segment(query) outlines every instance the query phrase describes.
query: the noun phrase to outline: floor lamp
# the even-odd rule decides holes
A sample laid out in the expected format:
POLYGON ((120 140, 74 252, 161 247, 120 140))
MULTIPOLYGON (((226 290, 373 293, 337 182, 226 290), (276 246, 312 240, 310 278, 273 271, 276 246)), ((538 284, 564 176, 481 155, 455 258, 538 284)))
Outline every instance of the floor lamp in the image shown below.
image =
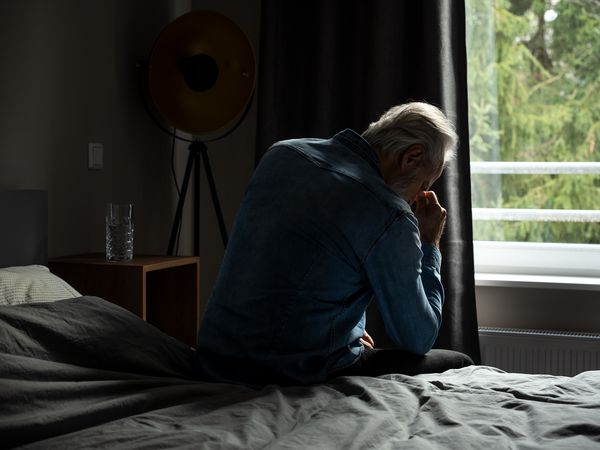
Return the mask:
POLYGON ((163 29, 154 43, 147 64, 138 64, 139 72, 143 77, 139 86, 145 85, 154 106, 162 121, 157 118, 143 96, 144 104, 155 123, 172 137, 189 143, 189 153, 167 251, 167 255, 173 255, 191 176, 194 175, 194 254, 199 255, 199 226, 200 208, 199 204, 200 166, 204 167, 223 244, 227 245, 227 233, 210 164, 207 144, 227 136, 241 124, 250 108, 255 86, 255 59, 252 47, 246 36, 233 21, 221 14, 211 11, 193 11, 179 17, 163 29), (177 133, 182 132, 193 135, 191 140, 177 133), (178 132, 170 131, 162 122, 168 124, 178 132))

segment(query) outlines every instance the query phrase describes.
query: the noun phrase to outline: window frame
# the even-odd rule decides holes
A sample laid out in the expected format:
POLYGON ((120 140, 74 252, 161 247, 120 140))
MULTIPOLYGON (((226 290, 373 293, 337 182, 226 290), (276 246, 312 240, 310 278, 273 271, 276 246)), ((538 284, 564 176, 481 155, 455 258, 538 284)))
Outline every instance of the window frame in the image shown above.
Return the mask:
MULTIPOLYGON (((600 244, 578 244, 500 241, 474 241, 474 252, 476 279, 481 286, 495 282, 506 285, 510 280, 521 283, 525 281, 524 276, 530 277, 529 281, 537 283, 548 282, 555 284, 557 277, 569 278, 563 282, 585 285, 591 283, 600 285, 600 244), (551 281, 540 277, 552 277, 551 281), (590 277, 598 281, 589 280, 590 277)), ((496 162, 471 162, 471 174, 558 174, 565 175, 588 174, 600 174, 600 163, 596 162, 583 163, 577 162, 548 162, 536 163, 500 161, 496 162)), ((570 220, 594 222, 600 226, 600 210, 591 211, 537 210, 543 220, 570 220)), ((501 208, 473 208, 473 220, 500 220, 504 213, 516 216, 522 215, 521 221, 532 215, 530 210, 509 210, 501 208)))

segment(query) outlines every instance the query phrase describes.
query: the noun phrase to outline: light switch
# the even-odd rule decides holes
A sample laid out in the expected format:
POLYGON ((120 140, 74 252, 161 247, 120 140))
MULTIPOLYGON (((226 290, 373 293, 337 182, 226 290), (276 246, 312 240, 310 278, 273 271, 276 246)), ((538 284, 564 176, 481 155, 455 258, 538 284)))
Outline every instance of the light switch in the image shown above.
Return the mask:
POLYGON ((88 143, 88 169, 99 170, 103 168, 103 143, 88 143))

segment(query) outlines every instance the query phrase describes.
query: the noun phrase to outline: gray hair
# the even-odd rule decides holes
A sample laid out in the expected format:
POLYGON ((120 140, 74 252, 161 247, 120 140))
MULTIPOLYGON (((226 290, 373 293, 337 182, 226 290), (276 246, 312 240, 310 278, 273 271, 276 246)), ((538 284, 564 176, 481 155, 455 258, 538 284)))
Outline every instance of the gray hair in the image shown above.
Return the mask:
MULTIPOLYGON (((434 170, 444 167, 455 155, 458 137, 453 125, 442 111, 435 106, 422 102, 411 102, 392 107, 387 111, 375 122, 371 123, 367 129, 362 133, 362 137, 372 146, 385 154, 395 153, 402 154, 411 146, 415 144, 420 144, 424 146, 425 152, 424 164, 434 170)), ((410 180, 403 180, 402 185, 410 183, 410 180)))

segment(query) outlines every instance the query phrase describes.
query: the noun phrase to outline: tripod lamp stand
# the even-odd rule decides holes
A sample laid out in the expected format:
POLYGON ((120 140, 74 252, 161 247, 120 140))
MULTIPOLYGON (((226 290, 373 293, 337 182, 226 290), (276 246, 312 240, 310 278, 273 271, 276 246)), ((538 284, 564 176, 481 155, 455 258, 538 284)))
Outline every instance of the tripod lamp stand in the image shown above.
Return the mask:
POLYGON ((194 211, 194 254, 199 255, 199 228, 200 208, 199 204, 200 166, 204 167, 223 244, 227 245, 227 232, 209 159, 207 143, 221 139, 233 132, 243 121, 250 107, 255 85, 255 61, 253 49, 245 35, 233 21, 219 13, 208 11, 193 11, 179 17, 162 30, 153 46, 146 69, 148 91, 154 105, 162 120, 176 130, 171 132, 148 110, 155 123, 172 137, 189 143, 187 162, 167 251, 167 255, 173 255, 190 180, 193 173, 195 198, 194 211), (176 131, 192 134, 192 139, 184 138, 176 131))

